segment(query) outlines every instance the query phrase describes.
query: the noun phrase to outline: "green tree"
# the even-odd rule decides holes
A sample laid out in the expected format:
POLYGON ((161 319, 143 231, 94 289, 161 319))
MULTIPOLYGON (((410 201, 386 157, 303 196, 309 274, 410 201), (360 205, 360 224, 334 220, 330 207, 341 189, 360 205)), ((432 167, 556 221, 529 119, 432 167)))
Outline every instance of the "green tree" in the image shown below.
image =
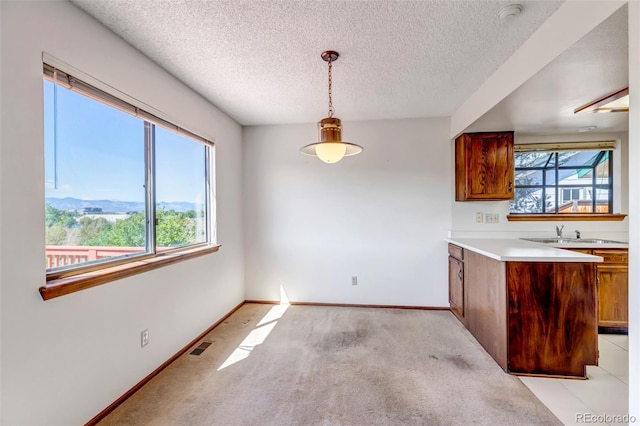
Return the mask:
POLYGON ((49 245, 56 245, 54 246, 64 245, 67 238, 67 229, 59 224, 57 224, 46 228, 46 244, 49 245))
POLYGON ((106 219, 101 217, 94 219, 86 216, 81 218, 78 222, 80 226, 79 239, 79 245, 86 246, 102 246, 109 245, 108 241, 108 237, 111 231, 112 226, 106 219))
MULTIPOLYGON (((146 238, 146 220, 144 212, 133 212, 125 219, 118 220, 112 224, 102 217, 94 218, 83 216, 77 222, 79 226, 77 230, 77 244, 84 246, 139 247, 144 247, 146 238)), ((156 229, 156 246, 161 247, 171 247, 191 244, 196 241, 196 223, 198 219, 195 211, 179 212, 172 210, 159 209, 156 213, 157 224, 156 229)), ((58 241, 61 245, 68 237, 71 230, 57 224, 55 231, 51 231, 51 236, 47 235, 48 241, 58 241)))
POLYGON ((106 245, 120 247, 144 247, 145 245, 146 232, 145 225, 146 223, 145 214, 141 212, 132 213, 127 219, 117 220, 112 226, 106 238, 106 245))
POLYGON ((51 227, 57 225, 67 228, 73 227, 76 223, 76 218, 78 217, 78 213, 71 211, 65 211, 55 208, 48 203, 45 203, 45 223, 47 227, 51 227))
POLYGON ((162 209, 156 212, 157 221, 156 234, 156 244, 160 247, 168 247, 189 244, 195 242, 195 221, 189 218, 189 212, 176 212, 173 210, 166 211, 162 209))

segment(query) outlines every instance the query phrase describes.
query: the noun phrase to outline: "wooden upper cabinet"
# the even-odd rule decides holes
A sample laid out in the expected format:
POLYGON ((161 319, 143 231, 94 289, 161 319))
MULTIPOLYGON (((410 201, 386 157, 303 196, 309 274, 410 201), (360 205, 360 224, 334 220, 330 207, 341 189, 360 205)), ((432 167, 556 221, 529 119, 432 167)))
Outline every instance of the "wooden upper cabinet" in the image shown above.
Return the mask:
POLYGON ((481 200, 512 200, 514 196, 514 132, 493 132, 491 133, 468 133, 460 135, 455 141, 456 201, 481 200))

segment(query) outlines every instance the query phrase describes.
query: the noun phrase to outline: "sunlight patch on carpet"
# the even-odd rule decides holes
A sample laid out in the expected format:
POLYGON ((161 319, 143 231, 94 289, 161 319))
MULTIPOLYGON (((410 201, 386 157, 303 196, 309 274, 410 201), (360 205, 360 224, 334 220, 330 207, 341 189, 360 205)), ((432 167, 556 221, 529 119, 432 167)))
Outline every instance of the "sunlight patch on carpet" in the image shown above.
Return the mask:
POLYGON ((290 305, 277 305, 272 307, 258 323, 256 327, 260 327, 271 322, 276 321, 282 317, 290 305))
POLYGON ((255 347, 263 343, 267 338, 279 320, 290 306, 287 304, 280 304, 272 307, 259 322, 254 330, 251 331, 247 336, 217 370, 220 371, 227 367, 232 365, 245 359, 249 356, 255 347))

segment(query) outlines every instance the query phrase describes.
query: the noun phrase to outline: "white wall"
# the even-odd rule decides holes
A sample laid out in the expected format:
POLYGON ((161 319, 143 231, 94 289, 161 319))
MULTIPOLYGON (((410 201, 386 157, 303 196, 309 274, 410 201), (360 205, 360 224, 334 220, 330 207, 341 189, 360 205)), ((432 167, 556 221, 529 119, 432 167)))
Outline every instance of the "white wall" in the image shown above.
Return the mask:
POLYGON ((628 157, 629 171, 629 210, 631 214, 629 220, 629 305, 633 308, 629 310, 629 413, 640 420, 640 284, 640 150, 640 7, 640 2, 630 0, 628 8, 629 32, 629 76, 630 98, 629 131, 629 153, 628 157))
POLYGON ((68 425, 85 423, 244 299, 243 275, 241 127, 77 8, 68 2, 9 2, 1 1, 1 65, 2 111, 0 172, 1 182, 1 271, 2 425, 68 425), (45 282, 44 257, 44 207, 42 63, 41 57, 44 51, 162 111, 176 123, 216 140, 218 240, 223 246, 220 252, 47 301, 40 298, 37 288, 45 282), (146 328, 150 329, 150 344, 141 350, 138 333, 146 328))
MULTIPOLYGON (((1 387, 2 379, 2 344, 1 333, 0 335, 0 425, 2 422, 2 385, 1 387)), ((2 190, 2 173, 0 173, 0 238, 2 235, 2 190)), ((0 244, 0 309, 2 305, 2 287, 1 283, 2 271, 2 244, 0 244)), ((2 69, 0 66, 0 99, 4 99, 2 91, 2 69)), ((2 126, 2 114, 3 102, 0 102, 0 129, 2 126)), ((1 143, 0 146, 0 164, 2 164, 2 154, 1 143)), ((0 315, 0 334, 2 330, 2 315, 0 315)), ((2 7, 0 7, 0 22, 2 22, 2 7)), ((2 137, 0 133, 0 143, 2 139, 2 137)), ((0 31, 0 40, 2 35, 0 31)))
MULTIPOLYGON (((575 237, 574 230, 580 230, 582 238, 606 238, 628 240, 628 218, 622 221, 561 221, 524 222, 518 221, 508 222, 506 216, 509 212, 509 201, 473 201, 469 202, 455 202, 453 206, 453 214, 452 237, 487 237, 491 238, 500 237, 512 238, 527 237, 550 237, 555 236, 555 225, 564 225, 564 236, 575 237), (475 212, 490 213, 497 213, 499 217, 499 223, 475 223, 475 212)), ((615 140, 617 144, 613 157, 614 207, 614 213, 629 213, 628 195, 629 169, 627 160, 628 154, 628 133, 611 133, 609 134, 583 134, 533 137, 535 136, 521 137, 516 134, 515 143, 541 143, 564 142, 599 141, 615 140)))
POLYGON ((364 304, 430 306, 448 306, 446 244, 443 240, 451 226, 451 209, 452 199, 449 127, 449 119, 416 119, 361 122, 343 122, 345 140, 360 144, 365 148, 362 154, 344 159, 333 165, 324 164, 319 159, 302 155, 299 150, 302 146, 317 140, 316 124, 248 127, 243 130, 245 194, 245 282, 247 299, 280 300, 280 285, 291 301, 364 304), (358 276, 358 286, 351 286, 351 276, 358 276))

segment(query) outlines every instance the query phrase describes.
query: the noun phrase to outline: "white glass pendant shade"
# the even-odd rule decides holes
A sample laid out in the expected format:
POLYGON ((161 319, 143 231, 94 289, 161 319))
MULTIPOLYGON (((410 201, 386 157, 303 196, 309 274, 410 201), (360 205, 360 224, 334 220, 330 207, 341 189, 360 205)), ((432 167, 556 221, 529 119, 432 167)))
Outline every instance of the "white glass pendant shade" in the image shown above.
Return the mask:
POLYGON ((318 143, 315 148, 316 154, 319 159, 326 163, 335 163, 341 160, 345 156, 346 150, 346 145, 342 143, 332 142, 318 143))
POLYGON ((331 164, 336 163, 346 156, 351 156, 360 153, 363 149, 358 145, 347 142, 341 140, 341 132, 342 128, 340 119, 332 117, 328 117, 321 120, 318 125, 320 141, 307 145, 300 150, 303 154, 311 156, 316 156, 326 163, 331 164))

